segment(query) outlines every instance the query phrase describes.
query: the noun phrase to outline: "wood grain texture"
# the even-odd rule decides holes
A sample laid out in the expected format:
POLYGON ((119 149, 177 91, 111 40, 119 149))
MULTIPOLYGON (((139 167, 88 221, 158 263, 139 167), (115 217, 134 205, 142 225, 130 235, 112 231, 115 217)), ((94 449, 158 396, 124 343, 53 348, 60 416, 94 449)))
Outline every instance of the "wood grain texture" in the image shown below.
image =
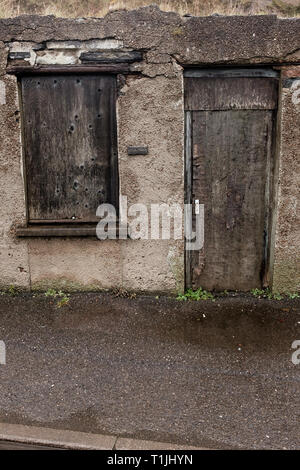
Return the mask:
POLYGON ((208 78, 185 78, 185 110, 215 110, 238 109, 275 109, 277 106, 277 86, 278 80, 274 78, 233 77, 233 78, 214 77, 208 78))
POLYGON ((96 210, 99 204, 107 202, 118 205, 118 181, 115 116, 115 105, 116 85, 114 76, 104 75, 46 75, 22 77, 22 90, 26 173, 29 222, 36 219, 49 220, 71 219, 89 221, 96 220, 96 210))
POLYGON ((24 65, 8 65, 6 69, 6 73, 10 74, 19 75, 28 75, 55 74, 61 73, 64 74, 75 74, 98 73, 109 73, 111 74, 126 73, 130 72, 129 65, 125 63, 113 64, 95 64, 91 65, 87 64, 71 65, 40 65, 36 66, 24 65))
MULTIPOLYGON (((96 223, 92 224, 78 224, 74 224, 42 225, 32 225, 25 227, 20 226, 16 228, 16 235, 19 237, 96 237, 96 223)), ((127 227, 117 225, 115 230, 106 230, 110 237, 109 238, 122 236, 123 239, 128 237, 127 227)))
POLYGON ((82 63, 105 63, 109 64, 110 63, 114 64, 123 63, 132 63, 138 61, 142 61, 143 57, 142 53, 138 51, 127 51, 102 50, 104 51, 90 52, 84 52, 80 55, 80 59, 82 63))
MULTIPOLYGON (((192 203, 192 139, 192 112, 186 110, 185 115, 185 170, 184 174, 185 178, 184 185, 185 183, 185 204, 187 205, 185 211, 185 236, 188 232, 189 228, 189 219, 191 218, 193 223, 192 213, 192 209, 187 209, 187 207, 191 207, 192 203)), ((185 250, 185 288, 191 287, 192 283, 192 270, 193 266, 192 259, 192 252, 189 250, 185 250)))
POLYGON ((270 138, 272 134, 273 118, 272 111, 250 110, 230 111, 198 111, 192 113, 192 153, 193 163, 192 196, 205 205, 205 237, 203 250, 192 252, 192 287, 202 287, 212 290, 234 289, 245 291, 261 286, 262 270, 264 266, 266 209, 265 204, 265 194, 268 177, 268 167, 267 163, 271 149, 270 138))
POLYGON ((183 74, 184 72, 184 77, 191 77, 206 78, 213 77, 211 78, 220 77, 228 78, 239 77, 258 77, 279 78, 279 73, 271 67, 261 67, 255 68, 251 67, 243 68, 237 67, 239 68, 200 68, 185 68, 183 74))

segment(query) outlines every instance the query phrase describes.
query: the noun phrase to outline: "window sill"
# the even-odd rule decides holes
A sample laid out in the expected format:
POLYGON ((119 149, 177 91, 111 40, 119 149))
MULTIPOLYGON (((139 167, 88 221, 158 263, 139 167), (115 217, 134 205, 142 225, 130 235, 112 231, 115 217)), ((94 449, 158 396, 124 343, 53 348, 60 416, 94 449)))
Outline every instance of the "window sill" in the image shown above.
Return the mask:
MULTIPOLYGON (((90 225, 83 224, 78 226, 70 225, 59 225, 38 225, 28 226, 24 227, 20 226, 16 228, 16 233, 17 237, 92 237, 97 238, 96 231, 96 224, 90 225)), ((122 229, 117 227, 116 234, 118 239, 119 234, 122 229)))

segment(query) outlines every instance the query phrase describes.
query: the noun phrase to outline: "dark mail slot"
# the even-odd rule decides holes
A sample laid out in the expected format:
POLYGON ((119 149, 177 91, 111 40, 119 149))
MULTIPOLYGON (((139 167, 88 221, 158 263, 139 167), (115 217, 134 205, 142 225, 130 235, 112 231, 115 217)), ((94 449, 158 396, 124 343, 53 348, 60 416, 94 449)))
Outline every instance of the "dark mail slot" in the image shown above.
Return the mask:
POLYGON ((128 155, 147 155, 148 153, 148 147, 139 147, 129 146, 127 150, 128 151, 128 155))

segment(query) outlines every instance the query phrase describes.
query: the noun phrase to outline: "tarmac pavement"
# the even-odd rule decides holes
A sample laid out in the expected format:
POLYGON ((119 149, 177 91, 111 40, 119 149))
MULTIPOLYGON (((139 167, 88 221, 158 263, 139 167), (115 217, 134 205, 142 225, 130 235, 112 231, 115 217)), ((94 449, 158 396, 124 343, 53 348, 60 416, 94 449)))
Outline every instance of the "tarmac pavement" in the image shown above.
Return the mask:
POLYGON ((220 298, 215 301, 179 302, 174 299, 140 296, 135 299, 114 297, 108 294, 72 294, 68 304, 58 309, 56 299, 47 298, 43 295, 19 295, 14 297, 6 294, 0 297, 0 338, 6 345, 6 365, 0 365, 0 422, 105 435, 118 437, 125 447, 135 444, 130 439, 166 442, 186 446, 223 449, 299 449, 300 379, 300 366, 292 363, 292 342, 300 339, 300 300, 272 301, 247 297, 220 298))

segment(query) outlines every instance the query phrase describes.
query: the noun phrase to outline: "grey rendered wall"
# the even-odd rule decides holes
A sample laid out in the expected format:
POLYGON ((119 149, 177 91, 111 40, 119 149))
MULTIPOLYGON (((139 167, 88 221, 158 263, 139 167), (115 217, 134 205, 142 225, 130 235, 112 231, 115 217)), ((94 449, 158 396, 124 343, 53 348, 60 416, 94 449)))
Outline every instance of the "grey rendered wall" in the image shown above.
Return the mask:
MULTIPOLYGON (((15 235, 15 227, 25 222, 25 200, 22 170, 21 135, 16 77, 5 74, 9 52, 30 51, 29 64, 80 64, 80 52, 99 49, 136 50, 143 52, 143 61, 131 65, 131 73, 124 78, 120 88, 117 108, 118 116, 119 163, 121 194, 128 196, 128 203, 184 203, 184 158, 183 67, 187 65, 275 65, 289 74, 294 64, 300 63, 300 19, 278 19, 274 16, 185 18, 173 13, 165 13, 152 6, 129 12, 123 11, 113 12, 101 19, 61 19, 53 17, 22 17, 0 20, 0 157, 1 225, 0 236, 1 268, 0 283, 3 288, 12 284, 20 287, 45 289, 50 286, 74 289, 96 289, 120 287, 133 290, 174 292, 184 288, 184 245, 182 240, 111 240, 101 241, 80 238, 18 239, 15 235), (131 157, 127 155, 127 145, 148 145, 149 155, 131 157)), ((278 151, 278 193, 273 234, 273 283, 276 290, 294 290, 300 288, 299 257, 299 105, 293 101, 295 90, 283 80, 282 103, 280 110, 280 147, 278 151)))

